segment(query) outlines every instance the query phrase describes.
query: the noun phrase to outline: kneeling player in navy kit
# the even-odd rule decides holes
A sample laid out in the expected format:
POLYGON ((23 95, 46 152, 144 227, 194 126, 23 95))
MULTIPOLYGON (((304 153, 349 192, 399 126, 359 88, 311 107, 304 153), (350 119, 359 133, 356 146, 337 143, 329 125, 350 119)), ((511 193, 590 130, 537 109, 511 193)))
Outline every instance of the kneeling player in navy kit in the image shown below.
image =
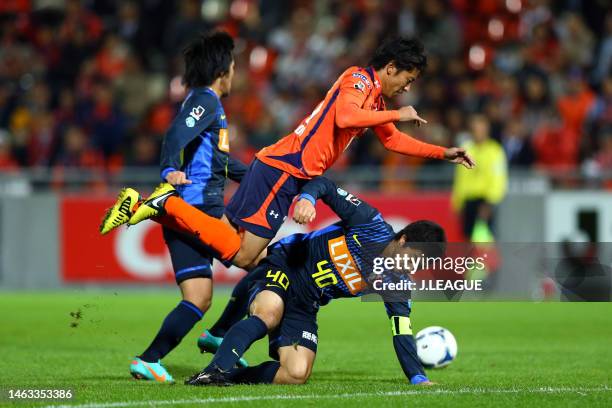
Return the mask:
MULTIPOLYGON (((249 383, 304 384, 310 376, 317 351, 318 333, 316 318, 319 307, 336 298, 361 296, 367 292, 372 279, 372 268, 375 258, 402 256, 442 256, 445 249, 445 232, 439 225, 429 221, 416 221, 396 233, 377 210, 323 177, 317 177, 304 186, 294 213, 297 222, 310 222, 314 217, 314 204, 319 197, 341 218, 340 222, 310 233, 291 235, 268 247, 268 254, 251 273, 250 278, 254 280, 248 293, 249 317, 233 325, 225 335, 222 343, 209 365, 186 381, 190 385, 249 383), (269 354, 274 359, 253 367, 235 368, 237 362, 252 343, 262 338, 269 333, 269 354)), ((432 384, 426 376, 418 358, 410 322, 411 304, 407 293, 402 301, 385 301, 386 311, 392 327, 394 349, 404 372, 412 384, 432 384)), ((381 279, 409 279, 404 270, 403 274, 384 274, 381 279)))

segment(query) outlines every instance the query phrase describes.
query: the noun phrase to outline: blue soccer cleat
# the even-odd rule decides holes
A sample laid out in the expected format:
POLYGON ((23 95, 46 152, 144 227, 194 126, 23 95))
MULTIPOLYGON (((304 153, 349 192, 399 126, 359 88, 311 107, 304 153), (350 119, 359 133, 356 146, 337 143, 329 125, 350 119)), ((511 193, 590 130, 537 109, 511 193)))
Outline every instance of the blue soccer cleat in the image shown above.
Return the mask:
POLYGON ((135 357, 130 366, 130 372, 133 377, 140 380, 148 380, 163 383, 175 383, 173 378, 162 365, 160 361, 153 363, 146 362, 138 357, 135 357))
MULTIPOLYGON (((208 330, 204 330, 198 339, 197 345, 201 353, 207 352, 212 354, 216 353, 224 338, 213 336, 208 330)), ((237 363, 237 367, 249 367, 248 362, 244 358, 240 358, 240 359, 237 363)))

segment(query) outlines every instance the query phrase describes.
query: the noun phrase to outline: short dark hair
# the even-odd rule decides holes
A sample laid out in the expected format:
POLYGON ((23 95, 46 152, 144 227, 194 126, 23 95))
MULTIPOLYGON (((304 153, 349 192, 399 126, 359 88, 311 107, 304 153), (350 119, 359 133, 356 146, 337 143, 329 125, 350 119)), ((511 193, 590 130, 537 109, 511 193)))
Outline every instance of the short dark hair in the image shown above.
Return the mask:
POLYGON ((219 77, 227 73, 233 60, 232 52, 234 48, 234 42, 231 36, 225 32, 221 31, 217 31, 206 34, 202 33, 188 44, 183 51, 185 66, 185 70, 183 78, 183 83, 188 87, 194 87, 209 86, 219 77))
POLYGON ((426 257, 442 257, 446 249, 446 235, 444 229, 438 224, 434 222, 426 220, 420 220, 409 224, 400 231, 395 234, 394 240, 398 240, 403 236, 407 242, 406 246, 416 249, 422 250, 426 257))
POLYGON ((387 40, 375 50, 374 55, 368 64, 376 70, 381 69, 390 62, 393 61, 399 70, 405 70, 409 71, 416 68, 419 72, 423 72, 426 68, 427 64, 427 57, 426 57, 423 44, 417 39, 404 37, 394 37, 387 40))

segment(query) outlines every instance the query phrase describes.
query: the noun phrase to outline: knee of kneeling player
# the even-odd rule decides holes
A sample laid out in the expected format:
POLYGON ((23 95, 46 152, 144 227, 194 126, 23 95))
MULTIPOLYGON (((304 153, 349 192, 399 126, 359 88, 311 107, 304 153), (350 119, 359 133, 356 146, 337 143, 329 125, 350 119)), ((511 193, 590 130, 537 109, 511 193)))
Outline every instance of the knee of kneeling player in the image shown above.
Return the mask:
POLYGON ((306 362, 301 362, 297 363, 291 364, 287 368, 287 372, 294 381, 294 384, 302 384, 306 383, 309 377, 311 372, 310 368, 306 362))
POLYGON ((273 329, 277 326, 280 319, 279 315, 273 311, 261 311, 254 314, 252 314, 262 320, 268 329, 268 330, 272 330, 273 329))

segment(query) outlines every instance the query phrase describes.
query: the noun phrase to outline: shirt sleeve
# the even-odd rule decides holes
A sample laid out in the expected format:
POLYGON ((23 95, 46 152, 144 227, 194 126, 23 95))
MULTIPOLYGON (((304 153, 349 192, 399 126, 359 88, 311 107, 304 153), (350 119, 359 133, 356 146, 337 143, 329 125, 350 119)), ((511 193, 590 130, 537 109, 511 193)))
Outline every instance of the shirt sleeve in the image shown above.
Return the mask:
POLYGON ((368 96, 372 91, 372 85, 369 79, 363 74, 359 72, 354 72, 353 74, 345 76, 340 83, 339 92, 336 103, 336 112, 335 119, 336 125, 340 128, 363 128, 375 126, 399 120, 399 111, 395 110, 385 110, 379 111, 364 109, 363 106, 368 96))
POLYGON ((322 199, 343 222, 347 226, 366 224, 378 218, 382 221, 382 217, 377 209, 374 208, 356 196, 342 189, 337 187, 335 183, 324 177, 319 176, 314 178, 304 185, 301 191, 299 198, 307 199, 315 204, 317 199, 322 199))
POLYGON ((229 155, 228 165, 227 170, 228 170, 227 175, 231 180, 235 182, 240 183, 242 179, 246 173, 248 168, 244 163, 237 159, 229 155))
POLYGON ((386 149, 407 155, 427 158, 444 159, 445 147, 429 144, 418 140, 398 130, 392 122, 387 124, 376 126, 373 130, 386 149))
POLYGON ((424 369, 418 357, 416 343, 412 333, 412 328, 410 320, 411 306, 408 300, 403 302, 385 302, 385 307, 391 324, 393 337, 393 345, 399 362, 403 371, 412 384, 417 384, 428 380, 425 374, 424 369))
POLYGON ((185 101, 184 105, 173 121, 162 142, 160 162, 162 179, 164 179, 170 171, 179 170, 182 166, 182 151, 188 144, 204 131, 214 122, 216 115, 218 100, 212 95, 206 93, 199 95, 194 95, 190 97, 185 101))

